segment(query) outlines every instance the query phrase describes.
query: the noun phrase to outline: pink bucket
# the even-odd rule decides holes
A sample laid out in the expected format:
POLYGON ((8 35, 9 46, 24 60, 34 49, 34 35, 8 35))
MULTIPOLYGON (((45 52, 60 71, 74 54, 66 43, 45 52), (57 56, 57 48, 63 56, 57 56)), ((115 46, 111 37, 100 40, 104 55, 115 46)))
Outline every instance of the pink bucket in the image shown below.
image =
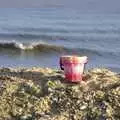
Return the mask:
POLYGON ((61 57, 60 58, 60 66, 63 71, 64 69, 65 78, 67 81, 74 82, 80 82, 82 79, 84 68, 84 67, 87 62, 87 57, 85 56, 81 57, 73 56, 63 56, 61 57))

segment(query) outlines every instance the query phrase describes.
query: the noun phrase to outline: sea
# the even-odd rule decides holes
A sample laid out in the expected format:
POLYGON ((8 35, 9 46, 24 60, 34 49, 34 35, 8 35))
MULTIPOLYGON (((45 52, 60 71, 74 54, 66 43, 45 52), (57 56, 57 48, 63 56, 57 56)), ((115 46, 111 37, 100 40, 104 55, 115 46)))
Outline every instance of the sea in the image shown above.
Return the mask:
POLYGON ((87 56, 88 58, 88 62, 86 65, 86 69, 95 68, 93 67, 103 68, 107 68, 119 72, 120 70, 120 14, 114 13, 93 13, 89 12, 85 13, 78 10, 69 9, 61 8, 0 8, 0 67, 31 67, 35 66, 38 67, 42 67, 59 68, 59 60, 60 56, 64 55, 68 55, 87 56))

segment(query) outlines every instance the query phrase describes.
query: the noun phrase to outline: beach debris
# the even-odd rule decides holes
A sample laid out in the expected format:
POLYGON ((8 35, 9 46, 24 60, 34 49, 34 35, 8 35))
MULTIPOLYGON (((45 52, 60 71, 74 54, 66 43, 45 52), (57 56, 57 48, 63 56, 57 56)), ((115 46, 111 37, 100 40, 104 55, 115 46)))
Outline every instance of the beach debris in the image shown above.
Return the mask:
POLYGON ((18 69, 4 68, 0 68, 0 119, 13 120, 70 120, 120 120, 120 76, 116 73, 110 71, 110 70, 102 68, 97 68, 89 70, 84 73, 84 77, 85 81, 81 81, 81 83, 77 84, 63 83, 63 72, 54 69, 46 68, 47 69, 39 68, 35 68, 29 68, 31 69, 26 68, 17 70, 18 69))

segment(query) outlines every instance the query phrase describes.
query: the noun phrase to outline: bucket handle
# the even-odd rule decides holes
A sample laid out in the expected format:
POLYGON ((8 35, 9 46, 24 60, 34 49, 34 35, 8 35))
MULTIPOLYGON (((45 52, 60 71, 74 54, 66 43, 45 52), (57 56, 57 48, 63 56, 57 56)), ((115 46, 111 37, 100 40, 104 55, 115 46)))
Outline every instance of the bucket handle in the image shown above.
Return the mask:
POLYGON ((64 70, 64 66, 61 59, 60 60, 60 66, 61 70, 64 70))

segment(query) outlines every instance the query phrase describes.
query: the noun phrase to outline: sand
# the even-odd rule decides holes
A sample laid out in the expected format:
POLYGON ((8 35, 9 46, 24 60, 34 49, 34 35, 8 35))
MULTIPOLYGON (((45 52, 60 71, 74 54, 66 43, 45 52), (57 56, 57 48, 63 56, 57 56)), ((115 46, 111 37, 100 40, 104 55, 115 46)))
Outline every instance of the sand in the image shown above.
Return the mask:
POLYGON ((0 119, 3 120, 120 120, 120 74, 112 72, 110 70, 102 68, 96 68, 86 71, 85 70, 83 81, 77 84, 67 83, 65 82, 64 75, 63 71, 58 70, 54 69, 46 68, 32 67, 34 68, 0 68, 0 119))

